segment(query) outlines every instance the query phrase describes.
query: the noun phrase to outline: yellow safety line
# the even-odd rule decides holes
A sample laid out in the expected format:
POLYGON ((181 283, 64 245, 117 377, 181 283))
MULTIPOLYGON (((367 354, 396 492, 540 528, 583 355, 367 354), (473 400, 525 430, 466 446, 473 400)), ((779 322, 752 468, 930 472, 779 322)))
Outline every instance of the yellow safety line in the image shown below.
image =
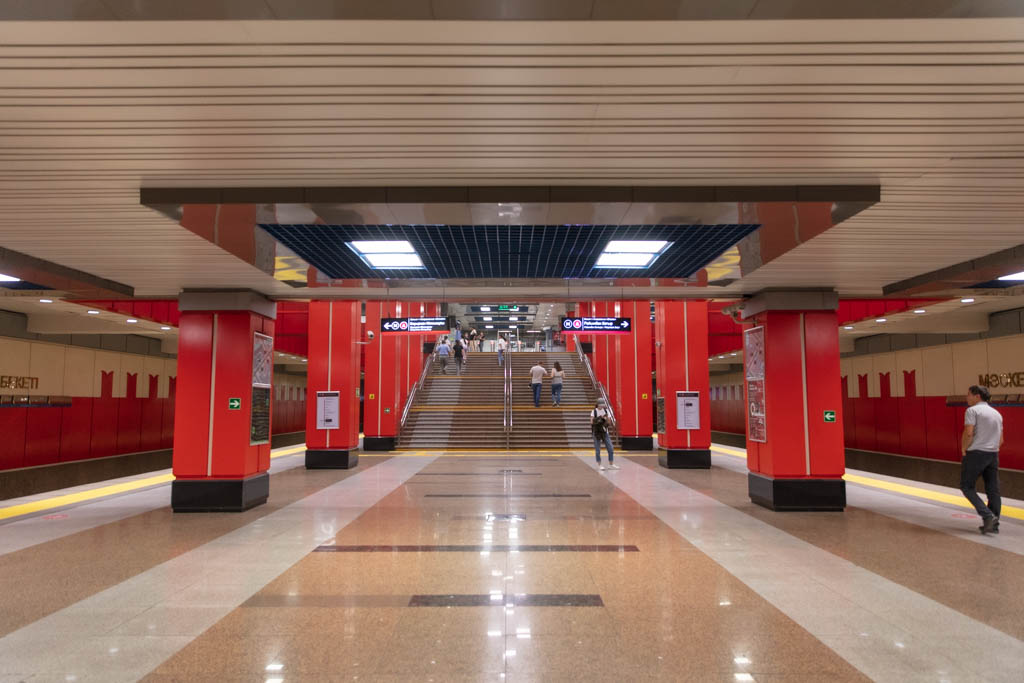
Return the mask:
MULTIPOLYGON (((74 493, 61 495, 36 501, 0 508, 0 520, 7 519, 93 500, 132 491, 173 481, 173 474, 164 474, 128 482, 105 486, 74 493)), ((281 450, 272 454, 271 459, 287 456, 305 450, 305 445, 281 450)))
MULTIPOLYGON (((949 504, 959 507, 974 510, 973 505, 960 495, 938 492, 928 489, 887 481, 850 473, 846 473, 843 478, 847 481, 874 488, 888 491, 922 499, 949 504)), ((1012 506, 1002 505, 1001 516, 1024 520, 1024 509, 1012 506)), ((714 445, 710 447, 712 451, 746 459, 746 454, 742 450, 714 445)))

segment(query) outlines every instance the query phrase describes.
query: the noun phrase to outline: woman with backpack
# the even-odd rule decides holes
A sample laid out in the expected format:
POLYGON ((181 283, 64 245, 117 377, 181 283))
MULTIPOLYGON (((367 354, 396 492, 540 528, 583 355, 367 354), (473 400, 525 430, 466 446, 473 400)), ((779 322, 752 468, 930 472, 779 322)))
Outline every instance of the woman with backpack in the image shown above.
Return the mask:
POLYGON ((595 452, 595 457, 601 471, 609 469, 616 470, 620 469, 613 461, 614 455, 613 448, 609 432, 611 425, 611 415, 604 398, 599 398, 590 416, 595 452), (609 464, 607 468, 601 464, 600 447, 602 440, 605 445, 607 451, 609 464))

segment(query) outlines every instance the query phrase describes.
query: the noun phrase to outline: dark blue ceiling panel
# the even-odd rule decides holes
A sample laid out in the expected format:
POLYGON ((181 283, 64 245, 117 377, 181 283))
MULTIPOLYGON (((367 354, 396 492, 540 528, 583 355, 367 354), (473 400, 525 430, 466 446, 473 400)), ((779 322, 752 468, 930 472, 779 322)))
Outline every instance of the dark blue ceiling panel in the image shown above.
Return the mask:
POLYGON ((326 275, 336 279, 368 278, 373 279, 544 278, 614 278, 635 277, 688 278, 760 226, 754 224, 687 225, 375 225, 260 224, 263 229, 326 275), (426 265, 424 269, 372 269, 346 244, 357 240, 408 240, 426 265), (672 244, 649 268, 594 268, 594 263, 610 240, 666 240, 672 244))

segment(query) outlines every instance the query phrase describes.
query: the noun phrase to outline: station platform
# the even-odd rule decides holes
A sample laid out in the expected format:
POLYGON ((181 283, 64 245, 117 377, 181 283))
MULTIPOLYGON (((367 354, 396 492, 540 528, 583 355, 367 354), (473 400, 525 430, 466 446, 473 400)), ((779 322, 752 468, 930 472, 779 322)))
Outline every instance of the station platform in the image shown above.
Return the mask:
POLYGON ((846 512, 772 512, 748 500, 744 449, 714 445, 711 470, 662 470, 655 454, 619 454, 616 470, 598 471, 591 452, 409 452, 361 457, 354 470, 305 470, 302 445, 273 451, 269 503, 241 513, 177 514, 170 512, 169 470, 8 501, 0 510, 0 646, 0 682, 27 681, 518 681, 549 680, 760 681, 1019 681, 1024 650, 1024 501, 1005 499, 1000 535, 984 537, 959 491, 865 472, 848 472, 846 512))

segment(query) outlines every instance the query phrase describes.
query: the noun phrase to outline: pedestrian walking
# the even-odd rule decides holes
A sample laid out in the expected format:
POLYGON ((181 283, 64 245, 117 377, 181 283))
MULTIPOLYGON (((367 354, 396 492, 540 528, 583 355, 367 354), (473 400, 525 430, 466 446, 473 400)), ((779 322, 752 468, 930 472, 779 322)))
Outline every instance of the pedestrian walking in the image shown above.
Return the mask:
POLYGON ((447 343, 447 336, 438 343, 437 351, 441 366, 442 374, 447 374, 447 370, 446 370, 451 350, 447 343))
POLYGON ((621 469, 613 462, 614 452, 609 432, 611 425, 611 415, 604 398, 598 398, 595 407, 590 414, 592 431, 596 460, 600 470, 604 471, 608 469, 616 470, 621 469), (608 467, 601 465, 600 446, 603 441, 608 455, 608 467))
POLYGON ((559 362, 556 360, 550 374, 551 380, 551 387, 552 401, 554 406, 559 406, 560 404, 562 390, 563 384, 564 372, 559 362))
POLYGON ((540 401, 543 377, 548 373, 539 360, 530 368, 531 382, 531 387, 533 391, 534 406, 540 408, 540 401))
POLYGON ((1002 415, 989 405, 990 391, 985 387, 972 384, 967 393, 968 408, 965 414, 965 426, 962 439, 961 491, 972 504, 983 520, 979 529, 983 535, 998 534, 1001 509, 998 475, 998 452, 1004 441, 1002 415), (976 483, 979 476, 983 479, 988 500, 987 505, 983 504, 976 490, 976 483))
POLYGON ((504 355, 507 345, 506 339, 500 335, 498 335, 497 344, 497 353, 498 363, 499 367, 503 367, 504 355))
POLYGON ((456 374, 461 376, 465 359, 465 352, 466 342, 460 339, 455 341, 453 352, 456 368, 456 374))

